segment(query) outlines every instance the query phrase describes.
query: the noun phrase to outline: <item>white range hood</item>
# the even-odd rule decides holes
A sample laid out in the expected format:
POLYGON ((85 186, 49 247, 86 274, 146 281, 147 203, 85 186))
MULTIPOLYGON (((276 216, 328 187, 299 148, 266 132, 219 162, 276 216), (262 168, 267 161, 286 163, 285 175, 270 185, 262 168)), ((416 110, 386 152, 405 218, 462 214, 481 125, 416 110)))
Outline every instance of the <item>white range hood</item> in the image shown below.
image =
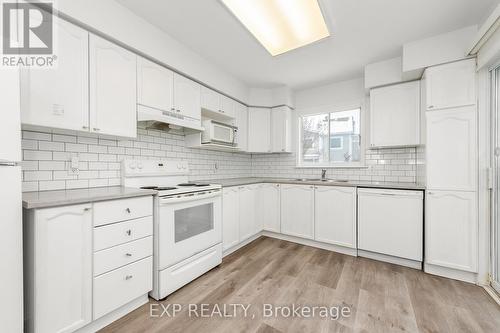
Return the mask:
POLYGON ((204 130, 199 119, 192 118, 183 116, 173 112, 165 111, 137 104, 137 112, 138 122, 142 122, 157 123, 168 125, 172 125, 172 127, 182 127, 182 128, 200 132, 204 130))

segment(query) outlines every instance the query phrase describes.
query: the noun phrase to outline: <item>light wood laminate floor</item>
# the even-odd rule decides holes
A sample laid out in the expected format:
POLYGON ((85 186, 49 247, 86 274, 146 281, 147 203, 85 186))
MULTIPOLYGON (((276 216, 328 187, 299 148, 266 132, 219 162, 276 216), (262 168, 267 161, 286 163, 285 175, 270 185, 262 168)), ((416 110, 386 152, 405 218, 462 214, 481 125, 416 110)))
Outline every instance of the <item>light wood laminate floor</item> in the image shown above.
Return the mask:
MULTIPOLYGON (((150 305, 159 303, 153 300, 105 328, 102 332, 338 332, 500 332, 500 307, 478 286, 426 274, 416 270, 363 258, 357 258, 267 237, 262 237, 223 259, 221 265, 171 295, 161 302, 165 307, 169 304, 182 304, 183 308, 175 317, 150 317, 150 305), (337 320, 326 318, 263 318, 262 306, 265 302, 276 305, 345 306, 351 308, 351 315, 337 320), (210 318, 194 318, 194 311, 189 316, 188 303, 199 304, 210 304, 210 310, 214 310, 215 304, 221 307, 225 304, 252 304, 247 313, 254 313, 245 318, 240 308, 237 317, 229 318, 214 317, 210 318)), ((233 314, 230 308, 225 314, 233 314)), ((160 315, 161 309, 154 313, 160 315)))

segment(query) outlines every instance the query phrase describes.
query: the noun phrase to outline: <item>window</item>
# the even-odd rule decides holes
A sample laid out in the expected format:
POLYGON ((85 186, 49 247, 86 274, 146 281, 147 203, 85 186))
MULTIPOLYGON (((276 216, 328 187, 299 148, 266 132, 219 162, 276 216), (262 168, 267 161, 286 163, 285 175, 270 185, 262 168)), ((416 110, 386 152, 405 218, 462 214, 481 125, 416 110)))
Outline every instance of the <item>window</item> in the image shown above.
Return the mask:
POLYGON ((360 129, 361 131, 361 108, 313 115, 305 115, 300 118, 300 126, 299 145, 300 149, 298 162, 299 166, 360 166, 362 161, 360 129))

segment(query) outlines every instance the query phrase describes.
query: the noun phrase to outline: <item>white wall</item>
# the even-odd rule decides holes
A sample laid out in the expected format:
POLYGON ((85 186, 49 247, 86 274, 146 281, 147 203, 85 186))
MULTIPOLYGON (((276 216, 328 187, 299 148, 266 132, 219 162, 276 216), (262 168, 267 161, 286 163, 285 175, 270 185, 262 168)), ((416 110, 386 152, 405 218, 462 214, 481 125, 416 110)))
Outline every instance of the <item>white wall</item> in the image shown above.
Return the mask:
POLYGON ((58 0, 55 5, 63 13, 86 24, 103 33, 168 65, 202 82, 246 103, 248 99, 248 87, 242 82, 211 63, 161 30, 147 22, 113 0, 58 0))

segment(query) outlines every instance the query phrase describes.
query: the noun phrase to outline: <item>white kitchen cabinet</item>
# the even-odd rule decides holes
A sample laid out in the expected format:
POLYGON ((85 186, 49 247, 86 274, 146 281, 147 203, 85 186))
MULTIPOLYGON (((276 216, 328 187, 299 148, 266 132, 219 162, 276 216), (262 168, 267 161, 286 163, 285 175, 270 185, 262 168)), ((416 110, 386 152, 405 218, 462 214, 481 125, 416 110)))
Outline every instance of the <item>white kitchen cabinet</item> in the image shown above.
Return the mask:
POLYGON ((245 105, 235 102, 234 109, 235 113, 235 117, 234 124, 238 129, 237 134, 238 147, 239 147, 241 151, 248 151, 248 109, 245 105))
POLYGON ((227 188, 223 188, 222 207, 222 212, 223 220, 222 218, 223 228, 223 251, 227 250, 239 243, 239 191, 238 187, 231 187, 227 188))
POLYGON ((283 184, 281 187, 281 233, 288 235, 310 239, 314 239, 314 186, 304 185, 287 185, 283 184))
POLYGON ((136 92, 137 88, 136 67, 136 55, 129 51, 98 36, 90 34, 89 39, 89 51, 90 57, 89 61, 90 75, 90 126, 91 132, 110 135, 135 138, 137 134, 137 104, 136 92))
POLYGON ((88 49, 88 32, 74 25, 56 17, 52 17, 57 35, 57 67, 49 69, 32 69, 28 67, 21 67, 21 119, 23 124, 83 131, 89 131, 89 88, 88 49))
POLYGON ((27 302, 26 313, 27 331, 40 333, 65 332, 71 332, 91 322, 92 318, 92 220, 91 203, 30 211, 24 222, 25 270, 27 279, 27 302))
POLYGON ((314 207, 314 226, 315 240, 326 243, 352 248, 356 248, 356 187, 316 186, 315 190, 314 207))
POLYGON ((422 262, 423 252, 422 248, 423 240, 423 191, 375 189, 358 189, 358 249, 410 260, 418 262, 422 262))
POLYGON ((239 212, 239 238, 240 242, 244 241, 254 235, 259 231, 257 222, 256 217, 256 193, 257 185, 248 185, 244 186, 239 186, 239 198, 238 202, 239 212))
POLYGON ((257 218, 258 224, 261 225, 263 230, 275 232, 280 233, 280 184, 263 183, 259 185, 257 192, 257 202, 256 206, 257 218))
POLYGON ((420 81, 413 81, 405 83, 378 88, 371 89, 370 94, 370 147, 387 147, 410 146, 416 146, 420 144, 420 81))
POLYGON ((426 263, 470 272, 477 272, 477 253, 478 249, 477 242, 478 233, 477 212, 477 192, 441 191, 433 191, 427 191, 426 200, 425 241, 425 253, 426 263))
POLYGON ((201 119, 201 88, 198 83, 180 75, 174 72, 174 107, 176 112, 183 116, 188 117, 194 119, 201 119))
POLYGON ((426 166, 427 188, 434 190, 448 190, 475 191, 477 186, 477 148, 476 109, 474 105, 466 107, 442 110, 430 112, 426 112, 426 130, 427 134, 426 141, 426 166))
POLYGON ((252 107, 248 109, 248 151, 255 153, 269 153, 272 151, 271 144, 271 110, 267 108, 252 107))
POLYGON ((475 77, 476 69, 476 59, 469 59, 464 60, 428 68, 427 68, 424 75, 426 79, 426 102, 427 110, 434 110, 476 104, 476 81, 475 77))
POLYGON ((231 99, 221 94, 206 87, 202 86, 201 89, 201 107, 206 110, 218 113, 226 117, 233 118, 235 117, 235 102, 231 99))
POLYGON ((173 105, 173 79, 174 75, 172 71, 166 68, 144 58, 138 58, 137 65, 137 103, 144 106, 164 111, 172 111, 173 105))
POLYGON ((292 118, 292 112, 290 108, 286 106, 280 106, 282 107, 273 108, 271 111, 271 146, 272 152, 291 152, 292 148, 292 139, 291 132, 292 128, 291 124, 292 118))

